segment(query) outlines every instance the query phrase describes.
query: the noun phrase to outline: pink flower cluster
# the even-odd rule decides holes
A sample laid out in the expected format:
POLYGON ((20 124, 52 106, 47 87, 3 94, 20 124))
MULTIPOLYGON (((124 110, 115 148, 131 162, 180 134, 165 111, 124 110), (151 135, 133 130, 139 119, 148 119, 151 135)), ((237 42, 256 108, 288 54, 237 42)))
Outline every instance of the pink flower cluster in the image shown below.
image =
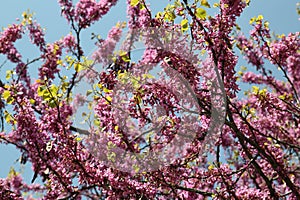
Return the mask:
POLYGON ((44 37, 44 33, 40 25, 35 22, 32 24, 28 25, 29 35, 32 42, 34 44, 38 46, 41 52, 44 52, 45 50, 46 43, 44 37))
POLYGON ((78 1, 75 7, 74 6, 72 1, 68 0, 58 0, 59 4, 61 5, 62 11, 63 16, 67 19, 68 22, 77 22, 80 29, 89 27, 91 24, 97 21, 109 11, 109 9, 117 3, 117 0, 102 0, 98 2, 95 0, 82 0, 78 1))
POLYGON ((300 76, 298 72, 299 68, 300 60, 300 54, 299 50, 300 42, 300 32, 295 32, 297 33, 291 33, 287 36, 284 36, 281 40, 277 41, 275 41, 269 45, 271 58, 267 55, 265 56, 269 58, 269 59, 271 63, 280 65, 283 67, 285 67, 296 88, 299 93, 300 89, 300 76))
MULTIPOLYGON (((78 48, 76 39, 73 34, 69 34, 67 35, 58 42, 61 43, 63 48, 66 49, 66 53, 70 53, 70 52, 74 54, 78 51, 77 47, 78 48)), ((80 46, 79 51, 80 55, 83 55, 83 52, 80 46)))
POLYGON ((270 76, 264 76, 260 74, 256 74, 252 72, 247 72, 243 74, 242 78, 244 82, 258 84, 265 84, 274 89, 279 93, 283 94, 285 93, 289 93, 291 87, 284 82, 279 80, 276 80, 274 77, 270 76))
POLYGON ((237 63, 237 57, 234 53, 232 49, 232 39, 230 35, 234 26, 236 25, 236 19, 241 13, 246 6, 246 2, 239 0, 237 1, 225 0, 220 2, 221 13, 203 22, 198 21, 195 23, 193 28, 198 31, 194 31, 194 36, 197 42, 198 48, 206 48, 215 64, 211 65, 217 65, 221 77, 224 82, 224 86, 227 93, 231 97, 235 97, 237 92, 239 89, 236 83, 235 67, 237 63), (203 45, 204 41, 208 44, 203 45))
POLYGON ((133 29, 137 29, 143 27, 149 27, 150 23, 153 22, 154 22, 149 15, 147 9, 145 9, 141 10, 139 6, 142 2, 135 6, 131 6, 131 0, 127 0, 127 14, 130 18, 128 24, 129 27, 133 29))
MULTIPOLYGON (((243 0, 221 0, 219 5, 220 13, 205 19, 195 18, 193 11, 196 5, 189 5, 187 0, 175 4, 177 18, 189 19, 189 31, 185 32, 188 36, 182 37, 181 26, 164 21, 163 17, 156 19, 151 18, 151 9, 142 1, 137 1, 137 5, 132 6, 133 1, 128 0, 129 29, 137 33, 129 44, 130 48, 139 36, 144 37, 146 49, 139 63, 121 61, 121 55, 116 61, 111 59, 117 44, 121 38, 122 26, 113 27, 109 32, 106 40, 99 41, 98 49, 93 56, 97 62, 106 66, 114 61, 115 66, 99 74, 94 69, 83 70, 91 82, 98 81, 94 86, 93 99, 95 115, 88 130, 83 130, 72 123, 72 115, 78 106, 83 105, 87 99, 82 95, 73 96, 73 87, 81 80, 76 71, 70 79, 60 76, 60 65, 65 66, 65 60, 61 58, 66 53, 76 60, 73 62, 81 62, 84 54, 80 43, 81 31, 100 19, 117 1, 78 0, 75 6, 71 0, 59 0, 62 10, 62 14, 70 23, 74 36, 70 34, 52 44, 46 45, 42 29, 37 22, 26 25, 11 25, 0 34, 0 53, 5 55, 10 62, 17 65, 17 74, 4 85, 0 81, 0 108, 6 120, 13 128, 6 133, 0 133, 1 142, 14 145, 22 154, 21 163, 32 162, 32 183, 38 177, 42 179, 42 185, 27 184, 12 169, 7 179, 0 179, 0 199, 24 199, 23 192, 40 192, 44 199, 201 199, 300 199, 299 151, 300 143, 300 119, 299 98, 300 82, 299 67, 300 61, 298 32, 272 39, 268 28, 262 20, 257 20, 249 39, 240 34, 234 36, 238 46, 242 51, 249 63, 257 67, 251 72, 243 72, 242 78, 244 82, 268 87, 253 87, 242 100, 235 97, 239 88, 236 71, 237 56, 233 49, 233 29, 247 2, 243 0), (42 64, 38 66, 40 80, 32 84, 27 69, 30 63, 24 64, 14 44, 26 30, 33 44, 37 46, 41 52, 42 64), (111 156, 110 160, 122 158, 125 150, 130 153, 157 152, 165 152, 167 164, 151 170, 139 171, 139 166, 133 169, 141 173, 131 174, 128 169, 139 163, 131 159, 117 160, 121 166, 109 165, 104 158, 111 156), (222 108, 215 108, 213 104, 219 104, 218 100, 212 100, 213 92, 209 80, 216 80, 215 65, 225 86, 227 104, 222 108), (56 99, 54 106, 41 97, 38 89, 58 82, 59 92, 67 90, 70 99, 64 94, 56 99), (211 128, 213 110, 226 109, 225 121, 222 128, 211 128), (279 67, 283 73, 284 81, 275 77, 265 66, 267 59, 272 67, 279 67), (152 77, 148 73, 161 61, 159 77, 152 77), (198 50, 205 50, 209 58, 203 61, 197 58, 198 50), (189 35, 193 40, 194 50, 184 43, 189 35), (196 94, 188 95, 184 87, 186 83, 196 94), (80 131, 89 132, 88 139, 81 139, 80 131), (115 154, 108 154, 113 146, 120 147, 115 154), (168 36, 171 31, 173 37, 153 37, 164 33, 168 36), (139 132, 143 128, 155 128, 149 131, 139 132), (184 146, 185 138, 191 139, 190 143, 184 146), (156 26, 162 27, 157 33, 153 31, 156 26), (171 148, 163 148, 169 144, 171 148)), ((140 156, 144 165, 158 160, 140 156)), ((34 199, 30 196, 26 199, 34 199)))
POLYGON ((14 63, 17 63, 21 62, 21 56, 20 54, 14 46, 13 43, 17 40, 22 38, 22 34, 24 31, 22 25, 13 24, 7 28, 1 33, 0 42, 0 52, 1 54, 5 54, 10 61, 14 63))
MULTIPOLYGON (((41 187, 36 184, 28 185, 23 181, 21 176, 16 174, 17 172, 12 169, 10 173, 10 177, 7 179, 0 179, 0 198, 2 199, 6 199, 23 200, 23 193, 33 191, 37 193, 40 192, 44 191, 43 190, 41 187)), ((33 195, 28 195, 27 198, 29 200, 34 200, 33 195)))
POLYGON ((109 32, 107 38, 99 43, 97 51, 95 51, 93 55, 93 60, 94 58, 95 62, 103 64, 103 66, 107 66, 112 63, 112 57, 115 50, 116 46, 120 39, 122 35, 122 30, 121 28, 116 26, 117 27, 113 27, 109 32))
POLYGON ((53 43, 55 44, 51 44, 47 45, 46 52, 42 56, 45 62, 39 70, 39 75, 41 80, 44 80, 45 78, 49 79, 53 79, 55 78, 55 74, 60 71, 57 67, 58 65, 57 61, 59 60, 61 55, 62 55, 62 48, 60 43, 53 43))
POLYGON ((260 50, 254 43, 253 45, 253 41, 249 40, 244 36, 241 35, 237 37, 238 44, 238 48, 245 52, 245 57, 248 61, 250 63, 255 66, 256 66, 257 69, 260 69, 263 64, 264 64, 262 52, 260 50))
POLYGON ((62 14, 67 20, 69 22, 73 20, 73 16, 75 15, 75 10, 73 5, 72 0, 58 0, 58 2, 61 8, 61 12, 62 14))

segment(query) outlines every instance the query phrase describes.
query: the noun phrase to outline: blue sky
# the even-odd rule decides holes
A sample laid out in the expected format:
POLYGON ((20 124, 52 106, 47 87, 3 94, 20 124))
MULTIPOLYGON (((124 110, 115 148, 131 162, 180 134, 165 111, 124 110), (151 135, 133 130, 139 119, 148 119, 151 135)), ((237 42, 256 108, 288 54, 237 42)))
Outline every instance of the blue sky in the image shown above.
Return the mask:
MULTIPOLYGON (((21 18, 22 12, 28 9, 36 13, 35 16, 38 22, 42 27, 46 28, 46 39, 49 43, 59 39, 70 32, 70 29, 65 20, 60 15, 60 8, 55 0, 11 0, 7 1, 3 1, 0 8, 0 24, 1 28, 5 27, 10 24, 16 22, 16 18, 21 18)), ((239 25, 245 33, 248 33, 251 28, 249 24, 249 19, 260 14, 263 14, 265 19, 269 21, 271 30, 275 31, 275 33, 279 34, 299 31, 300 23, 296 11, 296 6, 297 0, 252 0, 250 7, 246 9, 238 21, 239 25)), ((118 4, 113 8, 109 14, 104 17, 101 21, 94 25, 89 30, 82 32, 82 40, 84 49, 87 54, 94 49, 94 42, 90 40, 91 32, 95 32, 105 38, 109 29, 119 21, 126 21, 126 11, 125 0, 120 0, 118 4)), ((11 146, 0 144, 0 178, 6 177, 10 167, 13 166, 17 169, 19 169, 19 165, 14 162, 18 159, 20 154, 11 146)), ((28 58, 31 59, 39 52, 34 48, 29 48, 31 45, 25 36, 25 40, 16 43, 22 53, 24 60, 28 58)), ((164 6, 169 2, 166 0, 148 0, 154 13, 160 10, 163 10, 162 1, 164 6)), ((26 166, 25 173, 24 175, 27 181, 31 179, 30 166, 26 166)), ((4 76, 7 68, 2 68, 0 71, 0 79, 4 76)), ((5 58, 0 55, 0 65, 4 62, 5 58)), ((246 65, 246 63, 241 61, 239 65, 246 65)), ((208 1, 211 3, 214 1, 208 1)))

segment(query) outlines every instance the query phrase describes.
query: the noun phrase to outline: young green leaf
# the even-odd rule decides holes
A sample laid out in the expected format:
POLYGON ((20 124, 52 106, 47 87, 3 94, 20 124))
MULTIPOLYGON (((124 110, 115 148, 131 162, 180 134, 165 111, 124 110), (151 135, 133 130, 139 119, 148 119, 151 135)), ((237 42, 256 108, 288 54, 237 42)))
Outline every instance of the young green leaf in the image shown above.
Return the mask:
POLYGON ((188 30, 188 20, 187 19, 183 19, 181 22, 181 31, 184 32, 188 30))
POLYGON ((164 17, 164 19, 170 21, 170 22, 175 21, 173 20, 177 17, 176 16, 173 11, 166 11, 164 17))
POLYGON ((195 14, 197 18, 201 19, 205 19, 207 14, 205 10, 202 8, 198 8, 197 7, 196 12, 195 14))
POLYGON ((11 95, 9 90, 5 90, 2 94, 3 99, 7 101, 7 100, 11 95))
POLYGON ((208 0, 201 0, 201 5, 205 7, 210 8, 210 4, 206 1, 208 0))
POLYGON ((131 0, 130 5, 134 7, 135 6, 139 3, 139 0, 131 0))
POLYGON ((2 94, 3 99, 8 103, 6 104, 12 104, 14 101, 14 99, 11 95, 10 91, 9 90, 5 90, 2 94))
POLYGON ((9 80, 11 77, 13 73, 13 71, 11 70, 7 70, 6 73, 6 80, 9 80))
POLYGON ((93 93, 93 90, 87 90, 86 95, 87 96, 88 96, 93 93))
POLYGON ((78 72, 82 71, 84 68, 84 66, 79 62, 78 62, 74 64, 75 71, 78 72))

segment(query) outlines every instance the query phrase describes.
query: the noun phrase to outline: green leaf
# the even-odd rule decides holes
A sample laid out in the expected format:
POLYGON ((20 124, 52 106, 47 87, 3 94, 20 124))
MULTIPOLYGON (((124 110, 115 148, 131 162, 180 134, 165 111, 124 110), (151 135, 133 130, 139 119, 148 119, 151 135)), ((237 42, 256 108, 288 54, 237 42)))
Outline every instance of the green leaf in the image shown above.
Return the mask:
POLYGON ((174 3, 174 4, 177 8, 180 7, 181 7, 181 3, 180 0, 176 0, 174 3))
POLYGON ((12 104, 14 102, 14 98, 13 98, 10 96, 7 100, 8 105, 9 104, 12 104))
POLYGON ((138 80, 134 78, 131 78, 131 82, 134 89, 137 90, 140 88, 140 85, 138 80))
POLYGON ((205 7, 210 8, 210 4, 206 1, 208 0, 201 0, 201 5, 205 7))
POLYGON ((43 98, 45 101, 49 101, 51 99, 50 94, 48 91, 45 91, 43 94, 43 98))
POLYGON ((195 14, 197 18, 201 19, 205 19, 207 14, 205 10, 202 8, 198 8, 197 7, 196 12, 195 14))
POLYGON ((68 82, 64 82, 61 84, 61 88, 62 92, 66 92, 67 88, 68 90, 69 83, 68 82))
POLYGON ((9 80, 10 79, 12 74, 13 74, 13 71, 11 70, 7 70, 6 73, 6 80, 9 80))
POLYGON ((52 108, 56 107, 57 105, 55 100, 53 99, 51 100, 50 101, 48 105, 52 108))
POLYGON ((13 119, 11 115, 10 116, 10 112, 9 114, 5 109, 4 114, 4 118, 7 123, 10 123, 13 119))
POLYGON ((278 96, 279 99, 284 100, 285 100, 286 96, 286 94, 278 96))
POLYGON ((254 94, 258 94, 260 88, 257 86, 252 86, 252 90, 254 94))
POLYGON ((50 87, 50 91, 53 96, 56 96, 58 92, 58 87, 56 85, 52 84, 50 87))
POLYGON ((142 10, 146 8, 144 4, 140 4, 139 7, 140 10, 142 10))
POLYGON ((104 93, 110 93, 112 90, 107 89, 109 88, 103 87, 102 89, 104 93))
POLYGON ((155 18, 161 18, 163 14, 162 12, 158 12, 155 16, 155 18))
POLYGON ((111 103, 112 99, 112 97, 110 96, 106 96, 107 103, 111 103))
POLYGON ((88 96, 93 93, 93 90, 87 90, 86 95, 87 96, 88 96))
POLYGON ((79 62, 78 62, 74 64, 75 71, 78 72, 82 71, 84 68, 84 66, 79 62))
POLYGON ((213 170, 214 169, 214 165, 212 164, 208 166, 208 170, 213 170))
POLYGON ((2 94, 3 99, 8 103, 6 104, 12 104, 14 102, 14 98, 11 96, 11 92, 9 90, 5 90, 2 94))
POLYGON ((135 6, 139 3, 139 0, 131 0, 130 5, 134 7, 135 6))
POLYGON ((51 85, 50 89, 51 95, 51 97, 56 98, 58 97, 59 89, 56 85, 51 85))
POLYGON ((176 19, 176 14, 175 16, 174 12, 170 11, 167 11, 164 16, 164 19, 167 20, 172 21, 170 22, 174 21, 175 17, 176 19))
POLYGON ((33 99, 31 99, 29 100, 32 105, 36 104, 35 103, 35 100, 33 99))
POLYGON ((7 100, 11 95, 9 90, 5 90, 2 95, 3 99, 7 101, 7 100))
POLYGON ((125 51, 120 51, 119 56, 120 54, 120 56, 124 62, 130 62, 130 59, 127 52, 125 51))
POLYGON ((258 15, 257 20, 258 21, 264 20, 263 19, 263 15, 258 15))
POLYGON ((183 19, 181 22, 181 31, 184 32, 188 30, 188 20, 187 19, 183 19))
POLYGON ((83 64, 85 65, 83 66, 90 67, 94 64, 94 61, 92 60, 85 59, 83 64))
POLYGON ((13 167, 11 167, 8 174, 8 178, 10 179, 18 175, 18 174, 13 167))
POLYGON ((39 85, 38 89, 37 93, 38 91, 38 96, 42 97, 44 93, 45 89, 44 86, 40 86, 39 85))
POLYGON ((214 3, 213 6, 215 8, 220 6, 220 4, 218 3, 214 3))
POLYGON ((130 58, 126 55, 121 57, 124 62, 130 62, 130 58))
POLYGON ((257 17, 253 17, 249 20, 249 24, 253 24, 255 22, 256 18, 257 17))
POLYGON ((144 74, 141 76, 145 79, 154 79, 155 77, 153 75, 149 74, 144 74))
POLYGON ((138 94, 137 96, 135 96, 136 103, 139 104, 141 103, 142 99, 138 94))
POLYGON ((138 165, 134 164, 133 167, 134 170, 137 174, 140 170, 140 169, 138 165))
POLYGON ((98 127, 100 126, 100 120, 96 119, 94 121, 94 125, 98 127))

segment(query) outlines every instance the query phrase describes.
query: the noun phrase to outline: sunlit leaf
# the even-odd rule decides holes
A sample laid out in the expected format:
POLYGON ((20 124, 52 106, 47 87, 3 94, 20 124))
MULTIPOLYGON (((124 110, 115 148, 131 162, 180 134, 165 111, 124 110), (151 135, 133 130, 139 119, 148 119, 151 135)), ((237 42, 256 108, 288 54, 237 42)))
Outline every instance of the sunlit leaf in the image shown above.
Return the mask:
POLYGON ((127 52, 125 51, 120 51, 119 55, 124 62, 130 62, 130 59, 127 52))
POLYGON ((93 93, 93 90, 87 90, 86 95, 87 96, 88 96, 93 93))
POLYGON ((10 91, 6 90, 2 93, 2 95, 3 99, 7 101, 7 100, 11 95, 10 91))
POLYGON ((112 97, 110 96, 106 96, 106 100, 109 101, 106 103, 110 103, 112 101, 112 97))
POLYGON ((29 100, 32 105, 34 105, 35 101, 34 99, 31 99, 29 100))
POLYGON ((13 119, 10 113, 8 113, 5 109, 4 114, 4 118, 7 123, 11 123, 9 122, 13 121, 13 119))
POLYGON ((188 20, 187 19, 183 19, 181 22, 181 31, 184 32, 188 30, 188 20))
POLYGON ((10 96, 7 100, 7 104, 12 104, 14 102, 14 98, 13 98, 10 96))
POLYGON ((102 88, 103 92, 108 93, 112 91, 112 90, 107 89, 109 88, 104 87, 102 88))
POLYGON ((205 10, 202 8, 198 8, 197 7, 196 12, 195 14, 197 18, 201 19, 205 19, 207 14, 205 10))
POLYGON ((5 90, 2 94, 3 99, 5 100, 7 104, 12 104, 14 101, 14 99, 11 95, 11 94, 9 90, 5 90))
POLYGON ((75 71, 78 72, 82 71, 84 68, 84 66, 79 62, 78 62, 74 64, 75 71))
POLYGON ((58 87, 55 85, 53 83, 50 87, 50 91, 52 95, 52 96, 56 96, 58 92, 58 87))
POLYGON ((149 74, 144 74, 141 76, 145 79, 154 79, 155 77, 153 75, 149 74))
POLYGON ((213 6, 215 8, 220 6, 220 4, 218 3, 214 3, 213 6))
POLYGON ((45 89, 44 86, 40 86, 39 85, 38 89, 37 93, 38 91, 38 96, 42 97, 44 93, 45 89))
POLYGON ((58 105, 57 104, 55 100, 53 99, 51 100, 50 100, 48 104, 50 106, 48 107, 54 108, 58 105))
POLYGON ((167 11, 166 13, 165 11, 164 19, 172 22, 172 20, 173 22, 176 17, 175 13, 171 11, 167 11))
POLYGON ((9 80, 10 79, 12 74, 13 74, 13 71, 11 70, 7 70, 6 73, 6 80, 9 80))
POLYGON ((130 5, 134 7, 135 6, 139 3, 139 0, 131 0, 130 3, 130 5))
POLYGON ((263 15, 258 15, 257 20, 258 22, 258 20, 262 20, 263 19, 263 15))
POLYGON ((210 8, 210 4, 206 1, 208 0, 201 0, 201 5, 205 7, 210 8))

